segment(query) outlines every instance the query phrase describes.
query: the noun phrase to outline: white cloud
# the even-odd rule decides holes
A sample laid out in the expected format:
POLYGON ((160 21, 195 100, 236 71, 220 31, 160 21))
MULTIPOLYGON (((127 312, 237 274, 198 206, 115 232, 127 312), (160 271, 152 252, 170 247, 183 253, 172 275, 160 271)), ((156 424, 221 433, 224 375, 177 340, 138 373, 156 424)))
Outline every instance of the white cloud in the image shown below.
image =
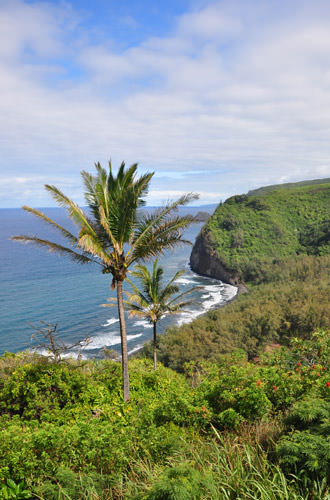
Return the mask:
MULTIPOLYGON (((165 203, 169 200, 176 200, 181 196, 187 193, 187 190, 172 190, 151 190, 148 194, 148 205, 156 205, 165 203)), ((227 193, 204 191, 199 190, 198 192, 199 196, 198 200, 193 203, 198 204, 218 203, 223 200, 227 197, 227 193)))
POLYGON ((67 4, 57 7, 45 2, 25 3, 21 0, 0 2, 0 117, 1 171, 11 174, 12 182, 0 184, 2 205, 20 205, 22 197, 29 204, 47 204, 41 185, 53 177, 74 196, 80 188, 79 170, 92 168, 95 160, 104 164, 111 155, 114 165, 125 159, 129 163, 139 161, 145 169, 156 171, 151 197, 154 203, 173 190, 173 180, 166 178, 170 172, 191 172, 174 180, 178 192, 199 191, 204 202, 218 198, 265 184, 328 176, 330 161, 330 14, 326 1, 293 3, 283 15, 275 15, 271 2, 251 2, 248 10, 243 0, 213 3, 178 17, 167 37, 148 38, 138 45, 123 50, 111 39, 93 45, 90 33, 79 24, 80 15, 67 4), (205 169, 207 174, 191 175, 205 169), (258 19, 258 13, 263 18, 263 26, 258 19))
POLYGON ((63 4, 61 8, 42 3, 28 4, 18 0, 10 0, 0 3, 0 56, 7 59, 11 62, 16 59, 20 59, 22 52, 27 51, 31 52, 40 57, 55 57, 62 53, 65 48, 65 40, 67 32, 75 28, 77 22, 74 13, 68 4, 63 4))
POLYGON ((51 206, 55 204, 49 194, 44 188, 45 183, 58 186, 66 194, 80 204, 84 204, 82 184, 79 178, 75 176, 71 177, 55 176, 49 173, 43 176, 32 175, 28 177, 21 177, 0 175, 1 196, 2 206, 10 208, 24 205, 41 206, 51 206))
POLYGON ((204 7, 206 8, 182 15, 178 22, 177 32, 183 37, 190 37, 195 40, 209 40, 213 42, 219 40, 228 42, 228 38, 232 38, 241 33, 241 21, 237 18, 231 16, 224 12, 221 2, 204 7))

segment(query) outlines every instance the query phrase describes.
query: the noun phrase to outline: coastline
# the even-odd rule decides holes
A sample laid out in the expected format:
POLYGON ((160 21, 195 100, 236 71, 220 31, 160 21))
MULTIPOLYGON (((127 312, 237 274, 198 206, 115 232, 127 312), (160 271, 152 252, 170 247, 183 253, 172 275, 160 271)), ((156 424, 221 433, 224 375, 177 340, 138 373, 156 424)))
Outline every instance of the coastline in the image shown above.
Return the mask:
MULTIPOLYGON (((212 310, 216 310, 224 307, 232 303, 240 294, 249 292, 247 288, 244 284, 240 284, 237 286, 225 282, 212 277, 199 274, 191 270, 191 269, 188 263, 189 270, 196 276, 213 280, 225 285, 229 285, 237 290, 234 295, 224 302, 212 306, 197 316, 191 318, 191 320, 177 325, 179 327, 192 322, 198 317, 203 316, 212 310)), ((128 354, 130 359, 139 355, 146 345, 147 344, 153 341, 150 337, 141 345, 134 347, 128 354)), ((80 352, 82 360, 97 359, 103 357, 101 348, 98 353, 93 354, 87 357, 84 353, 84 348, 80 352)), ((21 351, 17 351, 15 354, 26 352, 34 353, 46 356, 48 355, 44 348, 42 352, 29 347, 21 351)), ((112 359, 118 361, 122 360, 119 352, 113 349, 109 346, 104 345, 103 349, 105 350, 112 351, 118 355, 112 359)), ((72 359, 76 361, 77 357, 73 352, 68 352, 60 356, 64 359, 72 359)), ((164 332, 159 332, 158 335, 162 335, 166 333, 167 327, 164 332)))
MULTIPOLYGON (((240 282, 238 285, 232 285, 231 283, 227 283, 221 280, 217 280, 224 284, 229 285, 235 287, 237 291, 234 296, 224 303, 218 305, 210 308, 199 316, 197 317, 203 316, 212 310, 216 310, 225 307, 235 301, 238 297, 240 295, 244 293, 248 293, 248 289, 246 285, 240 282)), ((129 353, 129 358, 133 358, 139 355, 144 348, 146 344, 151 343, 153 339, 149 339, 141 346, 136 348, 129 353)), ((196 275, 202 277, 216 280, 217 279, 210 276, 207 276, 197 273, 191 269, 190 265, 188 264, 190 270, 196 275)), ((163 333, 159 333, 158 335, 162 335, 166 334, 166 329, 163 333)), ((193 318, 189 323, 193 322, 197 318, 193 318)), ((184 325, 179 325, 180 327, 184 325)))

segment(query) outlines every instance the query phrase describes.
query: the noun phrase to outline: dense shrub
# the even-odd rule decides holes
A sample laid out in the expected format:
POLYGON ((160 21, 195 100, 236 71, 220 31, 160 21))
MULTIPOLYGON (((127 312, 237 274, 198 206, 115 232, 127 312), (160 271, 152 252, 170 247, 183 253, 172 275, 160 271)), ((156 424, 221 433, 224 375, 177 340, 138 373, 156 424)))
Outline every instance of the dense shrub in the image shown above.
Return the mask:
POLYGON ((73 361, 56 364, 28 354, 6 355, 0 359, 0 399, 4 401, 0 423, 0 477, 19 485, 25 479, 27 490, 35 492, 36 498, 48 500, 114 499, 209 498, 251 498, 287 498, 284 491, 290 491, 290 498, 301 498, 295 486, 289 485, 276 464, 272 464, 266 456, 275 457, 273 440, 283 428, 277 452, 283 470, 289 474, 304 467, 309 480, 320 480, 328 475, 327 442, 330 394, 327 366, 330 360, 328 332, 319 331, 310 342, 294 338, 289 348, 275 351, 257 363, 250 363, 243 351, 221 357, 217 362, 189 363, 184 367, 185 376, 160 365, 155 372, 151 362, 145 359, 131 361, 131 402, 124 403, 121 394, 120 365, 112 361, 93 360, 79 364, 73 361), (307 461, 308 445, 314 450, 314 465, 307 461), (279 425, 281 415, 288 413, 287 419, 279 425), (260 491, 267 486, 267 497, 260 491), (261 495, 254 492, 257 484, 261 495), (27 381, 24 392, 24 376, 27 381))
POLYGON ((200 472, 188 464, 187 464, 167 469, 163 477, 159 479, 143 499, 144 500, 200 500, 205 490, 205 484, 202 484, 205 480, 200 472))
MULTIPOLYGON (((178 327, 173 326, 167 330, 165 334, 159 337, 159 358, 165 365, 182 372, 184 364, 189 361, 216 360, 224 354, 239 348, 245 349, 251 359, 259 355, 267 344, 279 343, 287 346, 291 338, 296 337, 306 340, 319 328, 328 328, 330 321, 329 287, 330 283, 330 257, 312 257, 301 256, 289 261, 276 261, 265 273, 261 284, 250 289, 249 293, 240 295, 235 301, 223 308, 212 310, 188 324, 178 327)), ((152 357, 151 347, 146 343, 142 355, 152 357)))
POLYGON ((294 404, 286 420, 286 434, 281 438, 277 447, 277 451, 282 468, 287 472, 297 474, 305 478, 310 485, 315 479, 323 479, 330 480, 330 444, 329 440, 330 422, 330 397, 328 396, 326 401, 322 398, 318 398, 314 395, 303 399, 294 404))
POLYGON ((221 224, 223 228, 229 231, 238 227, 240 223, 238 218, 229 213, 221 220, 221 224))
POLYGON ((255 210, 270 210, 270 205, 262 198, 253 197, 248 201, 247 205, 255 210))
POLYGON ((316 255, 325 255, 329 254, 330 236, 330 220, 326 220, 316 223, 308 224, 306 228, 301 232, 299 236, 299 240, 302 246, 305 247, 308 253, 316 255))

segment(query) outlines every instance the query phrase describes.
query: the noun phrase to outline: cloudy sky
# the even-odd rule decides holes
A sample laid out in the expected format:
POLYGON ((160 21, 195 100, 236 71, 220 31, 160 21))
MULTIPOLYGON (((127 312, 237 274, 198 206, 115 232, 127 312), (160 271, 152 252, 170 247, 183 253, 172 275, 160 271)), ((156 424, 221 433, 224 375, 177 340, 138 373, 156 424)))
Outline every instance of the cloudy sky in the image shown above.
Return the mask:
POLYGON ((227 0, 212 2, 201 0, 71 0, 66 1, 0 0, 0 207, 13 207, 22 205, 49 206, 53 204, 43 187, 45 183, 55 184, 78 202, 82 202, 82 187, 79 172, 83 169, 93 172, 94 162, 99 161, 105 166, 110 157, 115 168, 123 159, 128 164, 139 162, 140 172, 155 171, 148 204, 156 204, 185 192, 199 192, 201 204, 218 202, 235 193, 241 193, 262 185, 330 176, 330 0, 227 0))

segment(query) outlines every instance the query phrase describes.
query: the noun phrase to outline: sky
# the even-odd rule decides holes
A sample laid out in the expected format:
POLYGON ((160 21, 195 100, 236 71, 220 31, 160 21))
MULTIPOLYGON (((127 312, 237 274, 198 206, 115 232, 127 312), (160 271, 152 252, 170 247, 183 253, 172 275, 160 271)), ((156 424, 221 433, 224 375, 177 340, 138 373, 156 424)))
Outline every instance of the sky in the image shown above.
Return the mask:
POLYGON ((0 0, 0 207, 18 207, 24 204, 36 207, 56 205, 44 188, 45 183, 54 184, 78 203, 83 203, 83 188, 80 175, 81 170, 94 171, 94 163, 99 162, 105 167, 111 158, 114 171, 123 160, 128 165, 139 162, 139 173, 154 172, 148 198, 148 205, 157 205, 188 192, 200 193, 198 204, 217 203, 232 195, 265 185, 330 177, 330 0, 224 0, 212 2, 205 0, 67 0, 0 0))

